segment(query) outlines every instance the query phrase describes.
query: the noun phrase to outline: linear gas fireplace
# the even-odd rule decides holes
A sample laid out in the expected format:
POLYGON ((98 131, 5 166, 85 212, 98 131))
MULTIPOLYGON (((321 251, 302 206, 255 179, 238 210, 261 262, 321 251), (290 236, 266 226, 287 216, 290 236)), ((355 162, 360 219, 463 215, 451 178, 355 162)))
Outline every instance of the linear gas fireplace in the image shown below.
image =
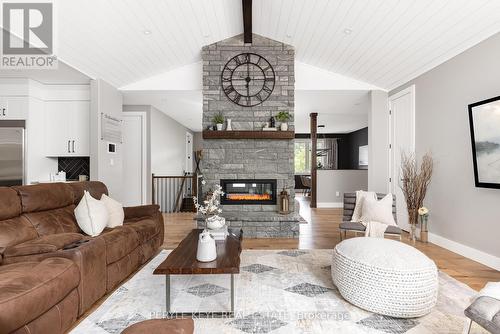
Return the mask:
POLYGON ((222 188, 225 194, 221 197, 221 204, 225 205, 244 204, 253 204, 276 205, 276 179, 261 179, 257 180, 251 179, 244 179, 234 180, 222 179, 220 182, 222 188))

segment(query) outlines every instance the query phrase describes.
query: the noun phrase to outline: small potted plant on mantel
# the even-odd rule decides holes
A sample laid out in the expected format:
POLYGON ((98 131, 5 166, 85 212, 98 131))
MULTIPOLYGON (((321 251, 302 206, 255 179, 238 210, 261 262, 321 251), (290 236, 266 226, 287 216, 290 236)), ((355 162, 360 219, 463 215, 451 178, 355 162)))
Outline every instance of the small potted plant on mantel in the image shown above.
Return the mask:
POLYGON ((213 117, 213 121, 216 125, 216 129, 219 131, 223 130, 223 125, 225 120, 223 115, 221 114, 223 113, 218 113, 213 117))
POLYGON ((287 122, 291 117, 290 113, 285 111, 280 111, 276 117, 277 120, 281 122, 280 129, 281 127, 281 131, 287 131, 288 129, 288 124, 287 122))

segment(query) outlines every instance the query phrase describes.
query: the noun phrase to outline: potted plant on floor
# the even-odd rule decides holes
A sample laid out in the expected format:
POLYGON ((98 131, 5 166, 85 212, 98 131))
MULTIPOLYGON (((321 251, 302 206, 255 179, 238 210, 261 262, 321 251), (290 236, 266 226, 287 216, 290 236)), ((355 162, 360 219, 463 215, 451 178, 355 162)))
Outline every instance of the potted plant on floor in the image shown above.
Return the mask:
POLYGON ((223 129, 224 119, 224 115, 223 117, 222 113, 218 113, 213 117, 213 121, 216 125, 217 130, 220 131, 223 129))
POLYGON ((291 117, 290 113, 285 111, 280 111, 276 117, 277 120, 281 122, 280 129, 281 127, 281 131, 287 131, 288 129, 288 124, 287 122, 291 117))
POLYGON ((423 202, 426 195, 427 189, 430 182, 433 170, 433 159, 429 153, 425 154, 419 167, 415 156, 413 153, 409 154, 402 152, 401 157, 401 182, 400 186, 405 198, 407 207, 409 222, 411 228, 410 235, 412 241, 416 241, 416 227, 418 223, 419 214, 418 210, 423 207, 423 202))

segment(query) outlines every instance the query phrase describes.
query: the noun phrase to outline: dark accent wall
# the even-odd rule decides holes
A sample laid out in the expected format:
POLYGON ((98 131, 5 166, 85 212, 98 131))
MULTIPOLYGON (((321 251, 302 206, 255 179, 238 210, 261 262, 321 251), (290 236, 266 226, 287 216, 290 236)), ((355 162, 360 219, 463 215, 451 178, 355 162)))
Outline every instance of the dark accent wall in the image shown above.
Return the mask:
POLYGON ((72 181, 78 180, 80 175, 85 175, 90 176, 90 157, 58 157, 58 171, 62 171, 66 172, 66 179, 72 181))
POLYGON ((346 165, 350 167, 345 169, 359 169, 359 147, 361 146, 368 145, 368 127, 361 129, 353 132, 348 135, 348 143, 347 147, 348 155, 348 164, 346 165))
MULTIPOLYGON (((327 138, 337 138, 338 148, 338 169, 359 169, 358 161, 359 149, 360 146, 368 145, 368 127, 346 134, 318 134, 318 139, 327 138)), ((310 134, 296 134, 294 138, 310 138, 310 134)))

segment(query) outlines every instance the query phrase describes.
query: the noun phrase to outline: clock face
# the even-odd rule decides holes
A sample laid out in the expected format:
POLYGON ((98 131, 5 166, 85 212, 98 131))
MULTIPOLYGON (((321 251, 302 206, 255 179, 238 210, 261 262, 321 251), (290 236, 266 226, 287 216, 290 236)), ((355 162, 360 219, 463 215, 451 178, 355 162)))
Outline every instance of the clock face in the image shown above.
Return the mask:
POLYGON ((274 70, 269 62, 263 57, 254 53, 242 53, 230 59, 225 66, 222 72, 221 77, 222 87, 226 96, 232 101, 240 106, 249 107, 258 105, 265 101, 272 94, 275 84, 275 75, 274 70))

